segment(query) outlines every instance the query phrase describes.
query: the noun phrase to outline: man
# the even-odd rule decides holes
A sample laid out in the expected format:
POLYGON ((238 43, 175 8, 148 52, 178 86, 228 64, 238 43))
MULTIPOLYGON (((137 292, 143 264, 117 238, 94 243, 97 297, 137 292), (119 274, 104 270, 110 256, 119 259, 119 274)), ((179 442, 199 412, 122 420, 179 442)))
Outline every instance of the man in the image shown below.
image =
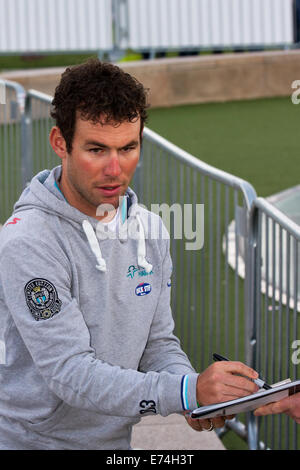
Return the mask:
MULTIPOLYGON (((0 405, 0 449, 130 449, 131 427, 144 416, 156 414, 186 413, 198 404, 208 404, 246 395, 258 389, 254 382, 236 374, 256 379, 256 372, 240 362, 215 363, 201 374, 195 372, 173 333, 174 325, 170 308, 170 280, 172 270, 167 233, 160 218, 137 205, 137 195, 128 187, 139 159, 147 106, 146 91, 140 83, 114 65, 93 60, 65 71, 55 93, 52 114, 57 123, 50 132, 50 144, 63 163, 51 171, 46 170, 35 176, 15 206, 13 216, 0 232, 0 314, 5 350, 0 367, 1 388, 0 405)), ((223 418, 193 422, 186 417, 193 428, 201 430, 225 425, 223 418)))

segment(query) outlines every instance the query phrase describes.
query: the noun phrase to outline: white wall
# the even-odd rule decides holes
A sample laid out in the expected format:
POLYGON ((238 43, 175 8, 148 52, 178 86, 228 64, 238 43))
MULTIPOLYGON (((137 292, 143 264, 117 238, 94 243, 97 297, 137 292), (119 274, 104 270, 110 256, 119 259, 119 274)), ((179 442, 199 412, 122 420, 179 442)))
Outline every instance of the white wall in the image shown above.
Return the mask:
POLYGON ((0 0, 0 52, 23 52, 85 50, 108 50, 112 48, 112 10, 111 6, 112 0, 0 0))
MULTIPOLYGON (((120 45, 122 49, 130 48, 139 50, 144 49, 204 47, 289 44, 293 42, 293 23, 292 0, 116 0, 117 10, 120 19, 121 33, 116 35, 121 38, 120 45)), ((113 49, 113 17, 112 8, 114 0, 0 0, 0 53, 23 52, 80 51, 107 51, 113 49)))
POLYGON ((289 43, 293 42, 293 19, 292 0, 150 0, 128 0, 129 10, 129 37, 126 45, 134 49, 163 47, 167 48, 190 47, 211 47, 240 45, 277 44, 289 43))

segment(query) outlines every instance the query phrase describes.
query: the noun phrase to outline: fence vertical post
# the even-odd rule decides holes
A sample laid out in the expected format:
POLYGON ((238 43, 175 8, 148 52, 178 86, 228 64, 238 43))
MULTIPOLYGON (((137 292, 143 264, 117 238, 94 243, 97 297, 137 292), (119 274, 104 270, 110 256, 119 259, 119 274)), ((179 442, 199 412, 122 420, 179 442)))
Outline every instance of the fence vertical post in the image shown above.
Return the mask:
POLYGON ((116 61, 121 59, 125 54, 126 47, 124 43, 127 43, 128 35, 128 7, 127 0, 112 0, 112 26, 113 46, 113 50, 110 51, 109 55, 111 61, 116 61))
MULTIPOLYGON (((257 265, 257 245, 258 219, 256 207, 252 206, 248 213, 247 247, 246 272, 246 281, 245 288, 247 293, 246 298, 245 320, 246 330, 245 346, 246 348, 246 363, 251 367, 256 369, 256 347, 257 343, 256 324, 257 291, 256 279, 257 265)), ((258 431, 257 418, 251 413, 247 413, 247 437, 248 445, 250 450, 258 450, 258 431)))
POLYGON ((22 188, 24 189, 28 180, 28 177, 32 172, 29 173, 30 168, 32 168, 32 144, 31 146, 32 139, 31 132, 28 131, 31 127, 30 120, 31 122, 31 111, 27 114, 27 95, 25 90, 22 85, 16 82, 3 80, 4 84, 8 86, 14 90, 16 94, 16 102, 20 118, 21 134, 21 142, 20 147, 22 167, 21 169, 22 175, 22 188))
POLYGON ((24 189, 33 176, 33 156, 32 152, 33 148, 32 143, 32 112, 31 99, 29 95, 26 95, 25 100, 24 108, 21 117, 21 151, 22 173, 22 185, 23 189, 24 189))

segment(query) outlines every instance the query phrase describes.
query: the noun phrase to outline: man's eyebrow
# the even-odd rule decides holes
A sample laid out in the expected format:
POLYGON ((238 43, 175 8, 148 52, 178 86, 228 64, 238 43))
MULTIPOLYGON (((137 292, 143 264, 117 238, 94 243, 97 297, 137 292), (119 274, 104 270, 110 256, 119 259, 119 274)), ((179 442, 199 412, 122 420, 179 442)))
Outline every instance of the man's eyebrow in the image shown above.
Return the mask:
MULTIPOLYGON (((97 141, 90 140, 85 142, 85 146, 90 146, 99 147, 107 149, 110 147, 107 145, 97 141)), ((139 142, 140 141, 134 140, 130 141, 130 142, 119 148, 117 149, 119 150, 123 149, 127 147, 134 146, 138 146, 139 142)))
POLYGON ((119 149, 123 149, 127 147, 137 147, 139 145, 139 141, 137 140, 133 140, 131 141, 119 149))
POLYGON ((100 142, 91 140, 90 141, 86 141, 85 144, 85 145, 100 146, 98 147, 109 148, 106 145, 100 142))

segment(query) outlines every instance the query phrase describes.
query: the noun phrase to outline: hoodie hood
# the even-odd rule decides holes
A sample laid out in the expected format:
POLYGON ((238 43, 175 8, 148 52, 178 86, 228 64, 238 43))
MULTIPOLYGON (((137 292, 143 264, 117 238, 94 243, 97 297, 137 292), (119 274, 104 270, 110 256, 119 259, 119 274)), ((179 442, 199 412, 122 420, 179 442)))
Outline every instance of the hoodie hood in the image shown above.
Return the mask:
POLYGON ((129 235, 138 241, 137 246, 137 257, 138 265, 146 270, 147 273, 151 272, 153 266, 146 261, 146 252, 145 229, 142 220, 141 214, 143 210, 138 204, 138 200, 136 195, 132 189, 128 188, 122 202, 122 206, 117 214, 117 228, 116 232, 110 231, 108 225, 102 223, 96 219, 85 214, 69 204, 60 190, 58 184, 61 174, 61 166, 57 166, 52 170, 45 170, 37 174, 23 192, 14 207, 14 214, 28 210, 37 209, 52 215, 65 219, 76 229, 84 232, 91 250, 97 260, 96 269, 102 272, 106 272, 106 263, 102 256, 100 244, 102 240, 109 238, 119 238, 121 242, 126 242, 129 235))

